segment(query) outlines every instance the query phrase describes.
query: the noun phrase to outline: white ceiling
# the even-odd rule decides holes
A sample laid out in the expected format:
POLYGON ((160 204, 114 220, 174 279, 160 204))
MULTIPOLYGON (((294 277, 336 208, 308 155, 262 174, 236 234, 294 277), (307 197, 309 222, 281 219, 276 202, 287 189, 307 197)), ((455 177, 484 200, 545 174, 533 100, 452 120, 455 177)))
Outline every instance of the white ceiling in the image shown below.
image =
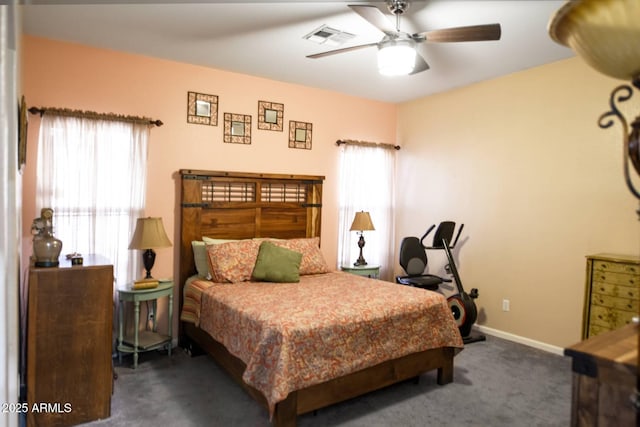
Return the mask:
POLYGON ((324 24, 357 35, 341 47, 381 41, 383 34, 349 8, 346 4, 374 4, 387 14, 385 2, 337 1, 194 1, 180 3, 173 1, 89 1, 33 0, 23 7, 23 32, 32 35, 167 59, 335 91, 366 98, 389 102, 402 102, 574 56, 572 51, 553 42, 547 34, 548 20, 565 1, 541 0, 438 0, 414 1, 401 20, 400 29, 410 33, 458 26, 497 23, 502 25, 502 37, 500 41, 453 43, 422 43, 421 51, 431 69, 415 75, 399 77, 382 77, 377 71, 375 47, 317 59, 307 59, 306 55, 334 49, 305 40, 304 36, 324 24))

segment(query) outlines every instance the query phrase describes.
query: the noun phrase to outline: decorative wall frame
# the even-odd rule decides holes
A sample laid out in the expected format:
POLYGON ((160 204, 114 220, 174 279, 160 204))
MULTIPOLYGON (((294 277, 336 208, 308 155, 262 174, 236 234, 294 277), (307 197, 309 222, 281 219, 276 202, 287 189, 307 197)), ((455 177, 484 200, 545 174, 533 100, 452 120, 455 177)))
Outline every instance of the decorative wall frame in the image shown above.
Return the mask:
POLYGON ((258 129, 276 131, 283 131, 284 104, 265 101, 258 101, 258 129))
POLYGON ((251 115, 238 114, 232 113, 224 113, 224 143, 251 144, 251 115))
POLYGON ((27 111, 25 98, 26 97, 22 96, 18 108, 18 170, 21 170, 26 163, 27 139, 27 111))
POLYGON ((217 126, 218 118, 218 96, 192 92, 188 92, 188 109, 187 122, 190 123, 217 126))
POLYGON ((292 119, 289 123, 289 148, 308 149, 310 150, 312 147, 312 123, 293 121, 292 119))

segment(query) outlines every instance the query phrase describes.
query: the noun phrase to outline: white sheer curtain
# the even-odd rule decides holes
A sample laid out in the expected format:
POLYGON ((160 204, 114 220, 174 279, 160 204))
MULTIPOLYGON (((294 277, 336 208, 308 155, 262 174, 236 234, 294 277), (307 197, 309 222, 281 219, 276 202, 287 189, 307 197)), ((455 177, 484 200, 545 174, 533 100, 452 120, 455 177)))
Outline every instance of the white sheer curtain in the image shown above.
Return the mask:
POLYGON ((97 254, 105 257, 113 264, 116 283, 120 285, 133 280, 140 268, 137 252, 128 250, 128 245, 135 228, 136 219, 143 214, 145 199, 147 148, 149 133, 149 125, 126 122, 52 115, 45 113, 41 120, 38 146, 36 206, 39 214, 41 207, 51 207, 54 211, 53 223, 55 236, 63 242, 62 254, 77 252, 84 254, 97 254))
POLYGON ((340 265, 352 265, 359 255, 358 234, 349 230, 357 211, 368 211, 376 230, 364 232, 365 244, 363 255, 369 265, 379 265, 381 279, 392 280, 394 261, 394 248, 395 174, 396 154, 395 150, 378 146, 367 146, 352 144, 345 144, 340 147, 341 153, 339 188, 339 234, 338 257, 340 265))

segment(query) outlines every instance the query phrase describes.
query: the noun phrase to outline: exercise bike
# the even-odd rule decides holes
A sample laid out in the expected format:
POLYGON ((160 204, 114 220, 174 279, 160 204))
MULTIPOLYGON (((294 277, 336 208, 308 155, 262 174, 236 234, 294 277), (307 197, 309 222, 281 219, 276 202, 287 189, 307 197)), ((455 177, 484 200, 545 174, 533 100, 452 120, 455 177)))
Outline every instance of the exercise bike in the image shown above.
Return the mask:
POLYGON ((435 232, 432 246, 425 246, 424 240, 436 226, 432 225, 420 239, 416 237, 407 237, 402 240, 400 250, 400 264, 408 276, 396 276, 396 283, 437 291, 442 283, 449 282, 453 280, 430 274, 423 274, 427 264, 426 250, 444 250, 448 263, 445 267, 446 271, 453 276, 457 293, 447 298, 448 303, 465 344, 486 340, 485 335, 471 334, 471 329, 477 318, 477 308, 474 300, 479 296, 477 288, 472 288, 469 294, 464 289, 451 251, 457 243, 465 224, 460 225, 455 240, 451 243, 455 228, 455 222, 449 221, 442 221, 435 232))

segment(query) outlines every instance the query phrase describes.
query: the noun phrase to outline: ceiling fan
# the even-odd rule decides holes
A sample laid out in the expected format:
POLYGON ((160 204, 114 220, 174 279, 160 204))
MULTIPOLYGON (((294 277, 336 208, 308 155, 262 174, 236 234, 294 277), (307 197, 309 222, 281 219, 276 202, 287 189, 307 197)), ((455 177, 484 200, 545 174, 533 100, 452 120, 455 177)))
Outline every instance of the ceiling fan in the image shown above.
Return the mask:
POLYGON ((499 40, 501 36, 501 24, 491 24, 457 27, 421 32, 412 34, 400 31, 400 16, 405 13, 411 1, 393 0, 386 0, 387 8, 396 17, 395 28, 380 9, 372 5, 348 5, 351 9, 378 29, 385 34, 380 42, 359 45, 328 51, 306 56, 314 59, 374 46, 378 46, 378 66, 381 74, 390 75, 400 75, 415 74, 427 70, 429 66, 422 56, 416 50, 417 45, 424 42, 458 42, 499 40))

